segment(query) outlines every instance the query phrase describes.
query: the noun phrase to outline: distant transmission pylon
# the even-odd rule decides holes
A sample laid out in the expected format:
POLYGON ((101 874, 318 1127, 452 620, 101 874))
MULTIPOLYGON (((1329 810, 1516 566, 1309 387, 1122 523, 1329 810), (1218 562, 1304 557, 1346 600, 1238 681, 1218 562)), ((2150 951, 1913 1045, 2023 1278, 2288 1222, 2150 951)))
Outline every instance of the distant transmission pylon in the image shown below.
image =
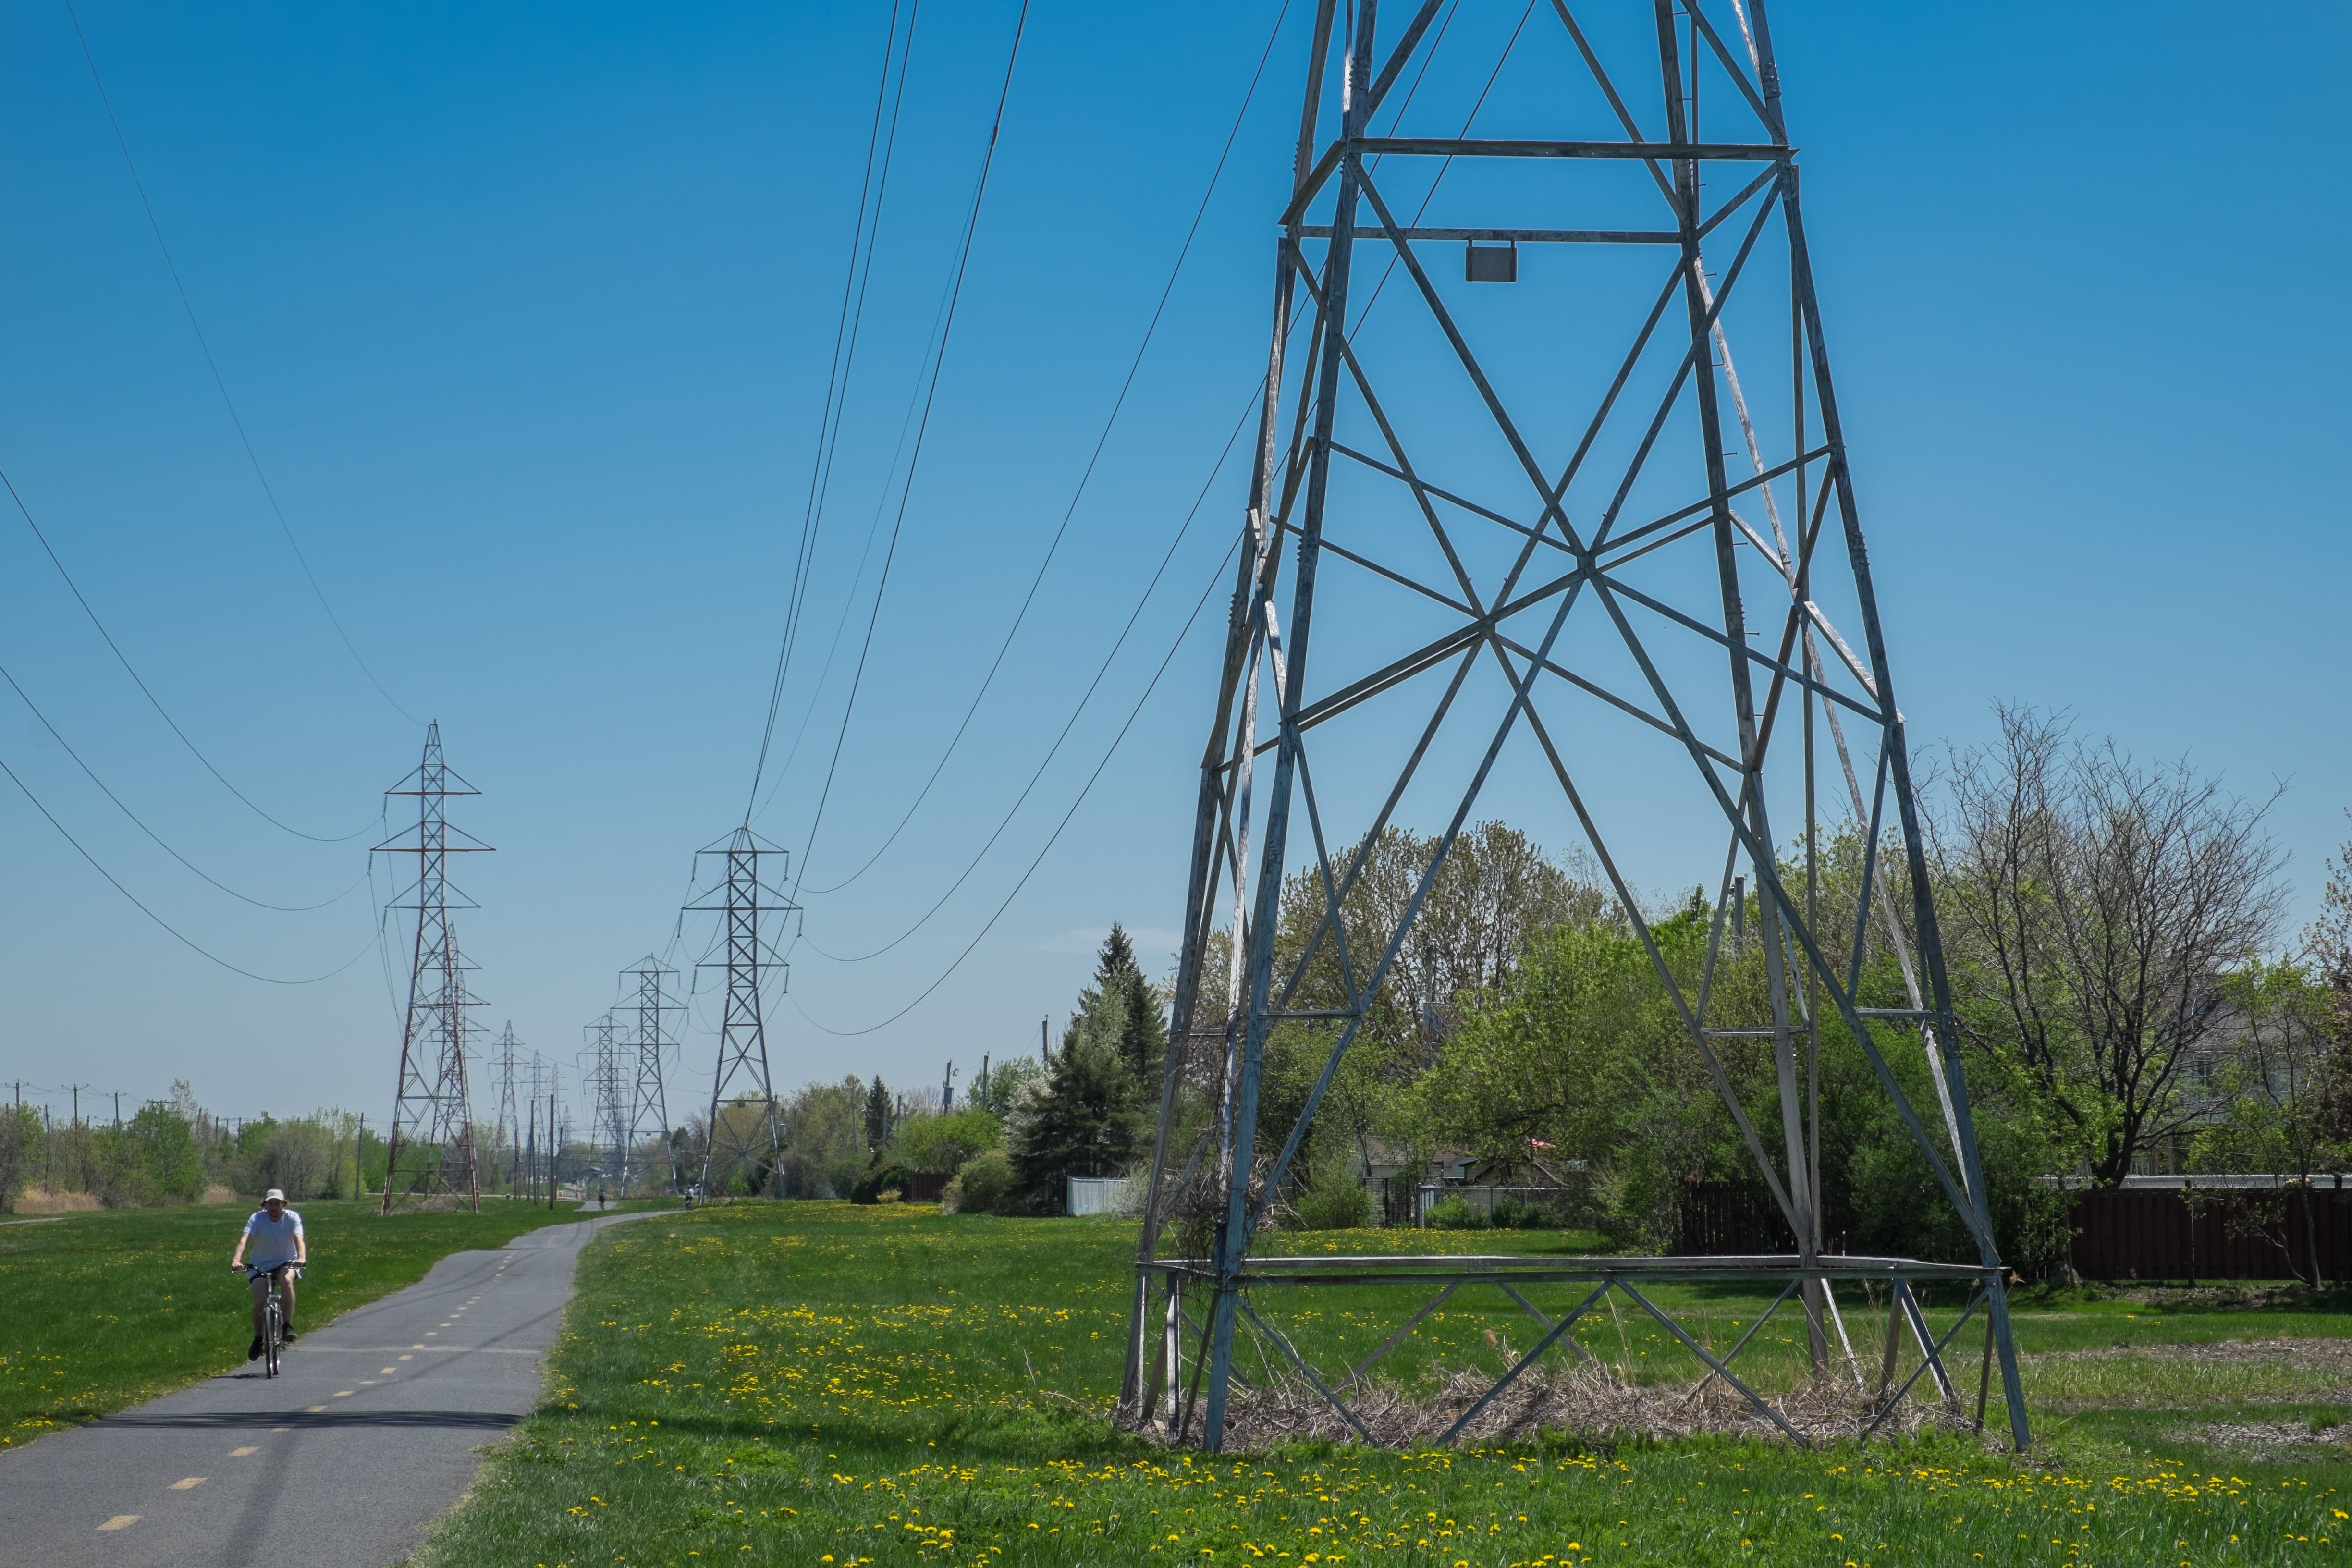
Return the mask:
POLYGON ((717 948, 724 956, 700 962, 696 967, 724 969, 726 980, 701 1187, 710 1196, 735 1191, 740 1180, 755 1196, 771 1194, 782 1159, 782 1139, 764 1033, 761 991, 763 972, 788 973, 769 931, 798 911, 795 904, 762 879, 762 860, 772 857, 780 868, 788 864, 785 852, 744 826, 696 854, 698 871, 705 856, 723 859, 724 883, 687 909, 722 916, 717 948))
POLYGON ((633 1156, 642 1152, 650 1139, 659 1139, 665 1151, 670 1192, 679 1185, 675 1149, 671 1148, 663 1079, 664 1055, 669 1045, 667 1019, 684 1010, 664 984, 666 978, 674 980, 676 972, 664 968, 650 953, 622 973, 624 987, 622 1007, 635 1007, 633 1089, 629 1121, 629 1141, 633 1156))
POLYGON ((1818 1416, 1764 1398, 1643 1292, 1681 1280, 1736 1283, 1791 1306, 1814 1373, 1834 1387, 1835 1287, 1885 1289, 1891 1309, 1880 1385, 1854 1425, 1866 1437, 1922 1376, 1957 1415, 1953 1336, 1983 1322, 1979 1410, 1997 1365, 2014 1446, 2030 1436, 1906 747, 1811 266, 1765 0, 1556 0, 1529 13, 1503 0, 1318 0, 1290 194, 1275 219, 1273 331, 1224 658, 1199 772, 1185 919, 1120 1401, 1129 1418, 1220 1448, 1232 1415, 1236 1337, 1297 1371, 1361 1435, 1346 1397, 1447 1293, 1500 1288, 1543 1323, 1544 1338, 1454 1420, 1443 1441, 1461 1436, 1586 1313, 1622 1296, 1668 1329, 1754 1412, 1801 1443, 1818 1416), (1350 1049, 1380 1048, 1381 998, 1460 834, 1500 797, 1527 826, 1588 846, 1679 1026, 1682 1068, 1714 1088, 1780 1222, 1785 1251, 1734 1258, 1278 1258, 1253 1247, 1291 1180, 1318 1165, 1316 1120, 1350 1049), (1966 1237, 1965 1260, 1837 1255, 1822 1220, 1821 1068, 1825 1049, 1857 1054, 1930 1179, 1920 1203, 1966 1237), (1436 1296, 1363 1363, 1318 1375, 1279 1324, 1302 1281, 1410 1284, 1436 1296), (1726 849, 1704 934, 1654 927, 1630 882, 1704 834, 1726 849), (1858 834, 1859 877, 1833 908, 1822 885, 1818 791, 1834 779, 1828 808, 1858 834), (1402 898, 1366 875, 1374 851, 1409 823, 1434 835, 1402 898), (1716 984, 1734 963, 1748 896, 1756 898, 1756 984, 1716 984), (1966 1304, 1938 1340, 1919 1302, 1930 1283, 1966 1304), (1271 1035, 1289 1052, 1280 1091, 1260 1100, 1271 1035), (1897 961, 1900 989, 1864 973, 1871 950, 1897 961), (1887 1395, 1906 1333, 1921 1364, 1887 1395))
POLYGON ((412 975, 394 1111, 387 1141, 387 1174, 382 1209, 388 1214, 396 1196, 433 1197, 463 1194, 478 1211, 479 1174, 468 1088, 467 1009, 480 1004, 464 986, 466 971, 449 910, 477 907, 447 885, 446 857, 490 849, 446 822, 446 799, 480 793, 446 766, 437 721, 429 725, 420 766, 386 795, 419 799, 418 826, 373 852, 416 856, 419 868, 407 900, 391 906, 418 912, 412 975))
POLYGON ((509 1187, 520 1181, 522 1138, 518 1097, 517 1052, 521 1043, 516 1039, 510 1019, 499 1040, 493 1043, 492 1065, 495 1074, 494 1149, 502 1145, 509 1152, 509 1187))
POLYGON ((625 1194, 629 1172, 629 1120, 630 1090, 624 1073, 616 1017, 610 1010, 583 1030, 588 1041, 586 1075, 590 1081, 592 1111, 590 1128, 590 1142, 599 1148, 607 1178, 618 1180, 625 1194))

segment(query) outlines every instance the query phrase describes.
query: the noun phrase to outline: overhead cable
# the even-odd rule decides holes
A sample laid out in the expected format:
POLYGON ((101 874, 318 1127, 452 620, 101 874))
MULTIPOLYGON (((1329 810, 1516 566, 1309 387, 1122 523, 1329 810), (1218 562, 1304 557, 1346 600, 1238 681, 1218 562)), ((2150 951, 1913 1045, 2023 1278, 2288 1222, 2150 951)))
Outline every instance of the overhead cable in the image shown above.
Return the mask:
POLYGON ((1118 422, 1187 259, 1286 20, 1290 0, 1284 0, 1155 306, 1066 510, 1011 624, 966 710, 940 759, 899 820, 866 862, 845 877, 825 888, 808 889, 812 897, 840 890, 868 871, 898 838, 938 782, 991 688, 1039 592, 1118 422))
POLYGON ((177 930, 137 898, 73 837, 4 760, 0 758, 0 769, 35 807, 66 840, 120 894, 174 940, 215 965, 247 978, 273 985, 294 986, 311 985, 342 973, 374 946, 373 936, 349 959, 324 973, 299 979, 285 979, 251 972, 217 956, 177 930))
POLYGON ((369 831, 367 825, 341 836, 322 836, 307 833, 278 819, 237 789, 195 745, 151 689, 112 637, 59 558, 5 469, 0 468, 0 482, 80 607, 142 694, 188 751, 222 786, 263 820, 294 837, 319 843, 343 843, 369 831))
POLYGON ((204 881, 229 896, 254 907, 278 912, 309 912, 327 907, 349 896, 367 879, 363 876, 328 900, 303 906, 282 906, 249 897, 206 873, 159 836, 115 794, 55 727, 5 666, 0 666, 0 680, 4 679, 47 732, 108 799, 165 853, 204 881))
POLYGON ((278 525, 319 604, 352 658, 383 700, 412 724, 424 725, 392 696, 362 656, 330 604, 293 532, 233 399, 196 314, 99 71, 92 50, 71 0, 64 2, 96 89, 163 260, 219 395, 278 525))
POLYGON ((1026 784, 966 867, 933 905, 895 938, 870 952, 848 958, 828 953, 804 936, 800 940, 820 956, 835 963, 862 963, 883 954, 910 937, 941 910, 981 864, 1036 787, 1108 673, 1180 547, 1257 404, 1264 384, 1261 380, 1259 392, 1254 393, 1184 519, 1118 635, 1050 747, 1046 750, 1026 784))
POLYGON ((803 519, 762 738, 746 809, 746 826, 757 803, 805 601, 851 375, 854 370, 883 205, 886 199, 920 0, 915 0, 909 10, 903 49, 898 40, 898 5, 894 3, 884 51, 843 293, 803 519), (894 49, 898 54, 898 93, 889 94, 894 49), (882 142, 885 98, 890 100, 887 142, 882 142), (880 147, 880 189, 875 190, 877 142, 880 147))
POLYGON ((939 976, 899 1009, 877 1023, 855 1030, 835 1029, 810 1016, 794 1000, 792 1005, 806 1022, 822 1032, 845 1038, 874 1033, 912 1011, 948 980, 978 945, 1019 895, 1087 797, 1144 708, 1194 624, 1216 590, 1241 542, 1237 533, 1159 667, 1073 803, 1018 881, 979 931, 939 976))
POLYGON ((979 178, 963 231, 944 328, 927 389, 908 470, 865 637, 826 773, 793 887, 795 900, 822 820, 857 700, 919 467, 973 240, 984 200, 1006 105, 1020 55, 1031 0, 1023 0, 979 178))

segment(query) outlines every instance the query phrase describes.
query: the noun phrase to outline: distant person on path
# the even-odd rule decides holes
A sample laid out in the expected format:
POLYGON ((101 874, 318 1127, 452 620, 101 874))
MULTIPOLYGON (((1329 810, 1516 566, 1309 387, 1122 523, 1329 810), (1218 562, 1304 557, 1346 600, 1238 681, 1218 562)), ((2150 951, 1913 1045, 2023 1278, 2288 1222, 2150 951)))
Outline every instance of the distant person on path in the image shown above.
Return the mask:
POLYGON ((597 1192, 597 1201, 600 1211, 604 1210, 606 1206, 606 1190, 601 1184, 597 1192))
POLYGON ((290 1343, 295 1340, 296 1280, 299 1268, 307 1263, 307 1248, 300 1215, 288 1207, 285 1193, 273 1187, 265 1194, 262 1209, 249 1215, 231 1257, 232 1271, 247 1268, 246 1253, 249 1243, 253 1249, 251 1286, 254 1336, 248 1350, 248 1362, 263 1354, 263 1322, 267 1292, 274 1276, 282 1299, 282 1341, 290 1343))

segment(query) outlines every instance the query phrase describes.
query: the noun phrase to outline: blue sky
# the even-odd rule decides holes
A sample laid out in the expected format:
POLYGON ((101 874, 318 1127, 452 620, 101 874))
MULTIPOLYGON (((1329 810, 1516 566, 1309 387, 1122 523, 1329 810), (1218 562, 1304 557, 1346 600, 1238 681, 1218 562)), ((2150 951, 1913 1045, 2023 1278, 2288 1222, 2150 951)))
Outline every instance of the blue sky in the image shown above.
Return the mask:
MULTIPOLYGON (((0 517, 0 664, 156 835, 222 883, 306 914, 254 910, 191 876, 107 802, 12 693, 0 693, 0 756, 122 884, 190 939, 242 968, 317 985, 267 986, 216 968, 132 910, 12 788, 0 795, 0 962, 13 996, 0 1079, 153 1096, 180 1076, 223 1110, 387 1108, 398 1037, 363 853, 431 716, 480 796, 457 819, 499 850, 461 868, 485 1018, 569 1065, 622 967, 649 950, 697 956, 697 927, 672 944, 692 854, 742 816, 800 531, 888 6, 135 7, 85 0, 79 16, 215 361, 309 566, 388 702, 328 622, 248 462, 163 260, 62 4, 16 7, 0 23, 10 243, 0 258, 0 463, 132 664, 219 772, 313 843, 268 826, 215 781, 147 706, 16 516, 0 517)), ((2335 460, 2347 401, 2331 332, 2310 326, 2347 220, 2316 157, 2352 121, 2344 94, 2281 63, 2336 58, 2352 26, 2334 6, 1893 7, 1782 1, 1773 15, 1815 262, 1903 702, 1919 749, 1982 739, 1998 699, 2070 709, 2085 729, 2268 795, 2304 920, 2352 793, 2335 681, 2349 556, 2335 460)), ((1214 679, 1223 595, 1176 640, 1234 536, 1244 472, 1217 461, 1264 362, 1269 222, 1286 193, 1308 5, 1295 1, 1140 372, 1024 627, 935 791, 873 868, 832 893, 890 835, 957 724, 1066 509, 1265 47, 1281 0, 1151 10, 1034 1, 876 637, 806 869, 808 925, 770 1042, 782 1083, 854 1071, 913 1083, 1034 1044, 1039 1017, 1065 1014, 1113 919, 1140 930, 1156 965, 1180 917, 1193 773, 1214 679), (942 896, 1021 795, 1206 486, 1157 593, 1003 836, 930 920, 866 963, 942 896), (900 1015, 987 924, 1062 819, 1172 645, 1169 670, 1051 852, 960 969, 900 1015)), ((801 855, 894 515, 892 467, 983 150, 1018 5, 932 1, 918 28, 859 355, 761 831, 801 855)), ((1644 887, 1687 886, 1714 869, 1660 821, 1630 856, 1644 887)), ((708 1090, 700 1024, 671 1083, 674 1104, 708 1090)))

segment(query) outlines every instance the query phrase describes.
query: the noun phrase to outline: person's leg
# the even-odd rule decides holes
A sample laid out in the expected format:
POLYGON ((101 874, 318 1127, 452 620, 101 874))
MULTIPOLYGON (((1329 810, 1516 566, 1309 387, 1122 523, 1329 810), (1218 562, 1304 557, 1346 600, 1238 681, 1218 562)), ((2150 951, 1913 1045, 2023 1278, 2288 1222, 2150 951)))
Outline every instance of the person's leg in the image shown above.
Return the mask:
POLYGON ((279 1275, 279 1281, 283 1316, 283 1331, 287 1337, 291 1338, 294 1331, 296 1300, 295 1278, 289 1268, 279 1275))
POLYGON ((252 1321, 254 1335, 258 1338, 263 1331, 266 1293, 269 1283, 267 1276, 257 1275, 251 1279, 252 1321))

